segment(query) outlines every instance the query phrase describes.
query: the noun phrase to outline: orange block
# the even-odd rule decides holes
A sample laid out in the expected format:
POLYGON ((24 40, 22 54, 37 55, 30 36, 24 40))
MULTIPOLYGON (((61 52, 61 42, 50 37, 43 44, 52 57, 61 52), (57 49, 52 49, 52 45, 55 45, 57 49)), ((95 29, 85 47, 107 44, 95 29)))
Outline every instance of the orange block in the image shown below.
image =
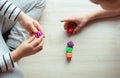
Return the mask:
POLYGON ((72 57, 72 53, 66 53, 66 58, 71 59, 72 57))

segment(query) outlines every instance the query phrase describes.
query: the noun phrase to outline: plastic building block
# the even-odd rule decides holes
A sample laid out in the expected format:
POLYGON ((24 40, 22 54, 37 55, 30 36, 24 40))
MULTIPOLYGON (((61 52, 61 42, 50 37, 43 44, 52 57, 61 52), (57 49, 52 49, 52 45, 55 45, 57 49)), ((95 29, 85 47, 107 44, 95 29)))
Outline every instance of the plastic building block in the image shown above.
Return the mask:
POLYGON ((72 48, 71 47, 67 47, 66 50, 67 53, 72 53, 72 48))
POLYGON ((38 38, 43 34, 41 31, 39 31, 35 33, 35 37, 38 38))
POLYGON ((73 47, 74 45, 75 44, 71 41, 70 40, 67 44, 68 47, 73 47))
POLYGON ((66 53, 66 57, 67 59, 71 59, 72 57, 72 53, 66 53))
POLYGON ((70 22, 68 25, 67 29, 67 33, 70 35, 72 35, 76 26, 77 26, 77 24, 73 22, 70 22))
POLYGON ((67 29, 67 33, 71 35, 73 34, 74 30, 73 28, 69 27, 67 29))

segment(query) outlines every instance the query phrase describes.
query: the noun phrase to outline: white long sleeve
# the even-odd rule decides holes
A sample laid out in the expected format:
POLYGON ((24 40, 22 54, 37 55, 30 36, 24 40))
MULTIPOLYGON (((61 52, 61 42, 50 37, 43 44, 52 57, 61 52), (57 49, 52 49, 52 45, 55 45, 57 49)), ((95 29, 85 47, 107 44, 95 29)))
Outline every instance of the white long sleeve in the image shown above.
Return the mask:
POLYGON ((16 20, 18 16, 21 11, 21 9, 17 7, 11 2, 8 0, 0 0, 0 14, 5 16, 7 18, 11 20, 15 20, 14 21, 16 20))
POLYGON ((12 58, 10 54, 11 53, 7 53, 1 56, 0 57, 0 71, 3 72, 10 70, 12 70, 14 67, 14 63, 12 58))

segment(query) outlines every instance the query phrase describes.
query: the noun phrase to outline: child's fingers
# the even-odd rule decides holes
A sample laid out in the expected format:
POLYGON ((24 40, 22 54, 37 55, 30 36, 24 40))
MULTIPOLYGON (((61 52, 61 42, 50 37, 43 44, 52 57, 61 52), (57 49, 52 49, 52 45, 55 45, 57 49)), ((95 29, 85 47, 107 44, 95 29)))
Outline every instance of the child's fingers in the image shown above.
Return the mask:
POLYGON ((44 36, 42 37, 45 37, 45 35, 42 30, 42 28, 38 22, 35 22, 34 26, 35 24, 35 27, 39 30, 37 31, 41 31, 42 32, 44 36))
POLYGON ((75 18, 71 17, 66 19, 60 20, 62 22, 74 22, 75 20, 75 18))
POLYGON ((69 23, 74 22, 75 22, 75 19, 73 18, 69 18, 67 19, 61 20, 61 22, 65 22, 64 25, 64 29, 66 30, 69 25, 69 23))
POLYGON ((39 23, 35 21, 34 24, 38 31, 42 31, 42 29, 39 23))
POLYGON ((64 25, 64 29, 66 30, 68 26, 68 22, 65 22, 64 25))
POLYGON ((36 52, 37 52, 43 49, 44 40, 43 39, 39 45, 35 47, 36 52))
POLYGON ((61 22, 64 22, 64 29, 66 30, 68 26, 68 23, 71 22, 67 19, 63 19, 65 20, 61 20, 61 22))
POLYGON ((29 43, 31 43, 35 38, 35 36, 33 35, 27 40, 25 40, 29 43))
POLYGON ((33 33, 38 31, 34 25, 35 24, 31 24, 31 28, 32 32, 29 33, 32 34, 33 34, 33 33))
POLYGON ((75 33, 79 31, 80 31, 80 29, 85 25, 84 21, 83 23, 81 23, 75 28, 73 33, 75 33))
POLYGON ((60 20, 60 22, 66 22, 66 20, 60 20))
POLYGON ((79 31, 80 29, 80 27, 77 27, 75 28, 73 33, 75 33, 79 31))
POLYGON ((70 19, 64 19, 59 22, 70 22, 72 20, 70 19))
POLYGON ((43 35, 40 37, 35 39, 31 44, 32 45, 35 47, 39 45, 43 39, 43 35))

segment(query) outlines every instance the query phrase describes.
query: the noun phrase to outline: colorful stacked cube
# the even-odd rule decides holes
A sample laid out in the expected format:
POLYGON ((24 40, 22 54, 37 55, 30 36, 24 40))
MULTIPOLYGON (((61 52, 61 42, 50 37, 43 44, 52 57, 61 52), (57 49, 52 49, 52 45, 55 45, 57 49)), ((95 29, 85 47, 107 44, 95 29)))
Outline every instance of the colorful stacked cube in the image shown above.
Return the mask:
POLYGON ((70 42, 67 42, 66 53, 66 57, 67 59, 71 59, 72 57, 72 52, 74 44, 72 41, 68 41, 70 42))
POLYGON ((77 26, 77 24, 73 22, 69 22, 71 23, 68 23, 67 32, 69 35, 72 35, 76 26, 77 26))
POLYGON ((35 37, 38 38, 43 34, 41 31, 39 31, 35 33, 35 37))

